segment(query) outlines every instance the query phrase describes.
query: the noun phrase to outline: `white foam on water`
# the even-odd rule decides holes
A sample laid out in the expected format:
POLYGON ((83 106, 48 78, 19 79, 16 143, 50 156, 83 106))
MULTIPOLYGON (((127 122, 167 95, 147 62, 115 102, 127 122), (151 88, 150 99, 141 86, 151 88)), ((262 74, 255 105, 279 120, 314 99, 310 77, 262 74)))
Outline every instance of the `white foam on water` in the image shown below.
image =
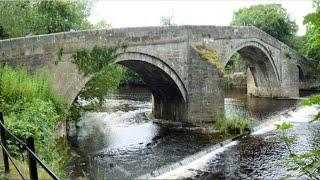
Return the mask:
MULTIPOLYGON (((203 170, 209 165, 210 161, 214 158, 219 154, 225 151, 229 148, 239 143, 239 141, 233 141, 224 146, 213 151, 185 165, 179 167, 171 171, 165 173, 159 176, 152 178, 153 179, 179 179, 191 177, 197 174, 197 170, 203 170)), ((320 105, 314 105, 312 106, 305 106, 300 108, 295 111, 291 111, 286 114, 275 117, 271 120, 258 127, 256 131, 250 134, 254 135, 263 134, 275 130, 276 126, 274 125, 284 122, 291 122, 295 123, 308 122, 314 119, 315 115, 320 111, 320 105)))
POLYGON ((315 105, 311 106, 305 106, 301 108, 288 114, 292 115, 285 119, 290 122, 308 122, 313 120, 315 116, 319 111, 320 106, 318 105, 315 105))
POLYGON ((275 119, 274 121, 269 121, 260 126, 259 126, 258 130, 257 130, 250 134, 252 135, 259 135, 264 134, 268 132, 272 131, 276 129, 276 124, 280 124, 284 122, 301 123, 306 123, 312 121, 316 115, 319 111, 320 106, 318 105, 313 105, 311 106, 305 106, 301 107, 295 111, 291 111, 284 115, 280 115, 280 117, 275 119))
POLYGON ((156 177, 152 178, 153 179, 180 179, 190 177, 196 174, 196 172, 195 171, 191 171, 190 169, 195 170, 199 170, 203 169, 207 166, 211 159, 212 159, 217 155, 223 152, 228 149, 228 148, 237 144, 238 144, 238 141, 234 141, 229 143, 224 146, 217 149, 193 161, 185 165, 181 166, 178 168, 168 172, 156 177))

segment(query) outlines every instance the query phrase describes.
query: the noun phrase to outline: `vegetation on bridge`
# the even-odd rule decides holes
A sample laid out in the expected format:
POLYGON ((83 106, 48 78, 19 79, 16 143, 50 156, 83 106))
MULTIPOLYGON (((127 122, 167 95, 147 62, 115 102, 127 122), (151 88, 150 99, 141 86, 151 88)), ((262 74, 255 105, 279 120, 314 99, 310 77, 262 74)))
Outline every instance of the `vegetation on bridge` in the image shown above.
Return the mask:
POLYGON ((214 65, 217 68, 219 76, 223 76, 221 71, 222 67, 221 60, 215 49, 204 44, 200 44, 202 45, 197 45, 195 46, 196 50, 201 58, 208 61, 214 65))
POLYGON ((76 121, 80 119, 82 113, 86 111, 97 110, 102 107, 103 103, 111 91, 117 88, 121 85, 124 85, 132 83, 135 84, 143 84, 143 82, 139 75, 132 71, 120 65, 114 64, 113 63, 125 46, 124 43, 119 42, 116 46, 105 47, 96 45, 91 49, 82 48, 77 50, 73 57, 73 61, 77 66, 80 72, 82 72, 85 76, 92 75, 91 79, 89 81, 83 89, 81 90, 73 104, 70 115, 69 120, 76 121), (86 105, 81 104, 79 100, 84 100, 90 102, 86 105))

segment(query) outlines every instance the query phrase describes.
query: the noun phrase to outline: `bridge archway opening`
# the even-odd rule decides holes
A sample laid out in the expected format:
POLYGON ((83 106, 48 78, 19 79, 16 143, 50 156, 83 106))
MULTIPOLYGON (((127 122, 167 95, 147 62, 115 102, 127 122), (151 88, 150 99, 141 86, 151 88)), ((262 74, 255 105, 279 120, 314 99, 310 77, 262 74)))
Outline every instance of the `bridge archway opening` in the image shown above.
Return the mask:
POLYGON ((297 65, 297 66, 299 73, 299 81, 303 81, 304 79, 304 74, 300 65, 297 65))
MULTIPOLYGON (((230 65, 230 61, 233 62, 234 69, 239 72, 231 71, 233 78, 231 78, 233 85, 238 85, 246 87, 248 96, 249 95, 263 97, 273 97, 275 90, 278 86, 278 79, 277 75, 275 71, 275 67, 271 58, 265 50, 260 47, 250 44, 248 45, 244 45, 237 48, 234 53, 230 55, 228 61, 226 62, 223 70, 226 72, 230 65)), ((226 81, 230 81, 230 77, 228 80, 226 81)))
POLYGON ((141 59, 130 58, 126 59, 121 59, 115 62, 137 73, 142 78, 150 92, 152 93, 152 102, 153 100, 152 115, 156 118, 177 121, 184 121, 186 112, 186 96, 183 84, 182 83, 171 69, 160 62, 162 60, 155 60, 161 63, 154 63, 155 59, 152 57, 152 61, 148 61, 141 59))

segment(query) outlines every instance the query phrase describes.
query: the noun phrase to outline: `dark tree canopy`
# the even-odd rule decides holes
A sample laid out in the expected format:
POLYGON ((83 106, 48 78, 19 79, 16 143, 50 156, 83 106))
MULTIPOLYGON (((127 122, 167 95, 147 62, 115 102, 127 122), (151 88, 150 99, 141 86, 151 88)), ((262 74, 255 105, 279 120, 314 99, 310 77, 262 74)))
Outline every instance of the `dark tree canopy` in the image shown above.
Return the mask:
POLYGON ((241 8, 233 14, 233 19, 231 23, 232 26, 255 26, 266 32, 281 41, 286 42, 297 32, 298 28, 295 22, 291 20, 286 10, 279 4, 269 4, 265 5, 255 5, 248 8, 241 8))

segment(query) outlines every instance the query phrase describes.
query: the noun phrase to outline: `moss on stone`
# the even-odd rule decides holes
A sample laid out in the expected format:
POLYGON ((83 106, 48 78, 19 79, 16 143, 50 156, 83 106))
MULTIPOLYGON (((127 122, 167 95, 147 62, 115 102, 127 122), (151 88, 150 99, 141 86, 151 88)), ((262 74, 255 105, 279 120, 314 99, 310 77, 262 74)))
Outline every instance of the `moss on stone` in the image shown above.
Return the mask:
POLYGON ((210 62, 215 65, 218 70, 221 71, 222 66, 221 61, 219 55, 218 55, 216 50, 214 48, 203 45, 196 45, 196 49, 198 53, 201 58, 206 60, 210 62))

